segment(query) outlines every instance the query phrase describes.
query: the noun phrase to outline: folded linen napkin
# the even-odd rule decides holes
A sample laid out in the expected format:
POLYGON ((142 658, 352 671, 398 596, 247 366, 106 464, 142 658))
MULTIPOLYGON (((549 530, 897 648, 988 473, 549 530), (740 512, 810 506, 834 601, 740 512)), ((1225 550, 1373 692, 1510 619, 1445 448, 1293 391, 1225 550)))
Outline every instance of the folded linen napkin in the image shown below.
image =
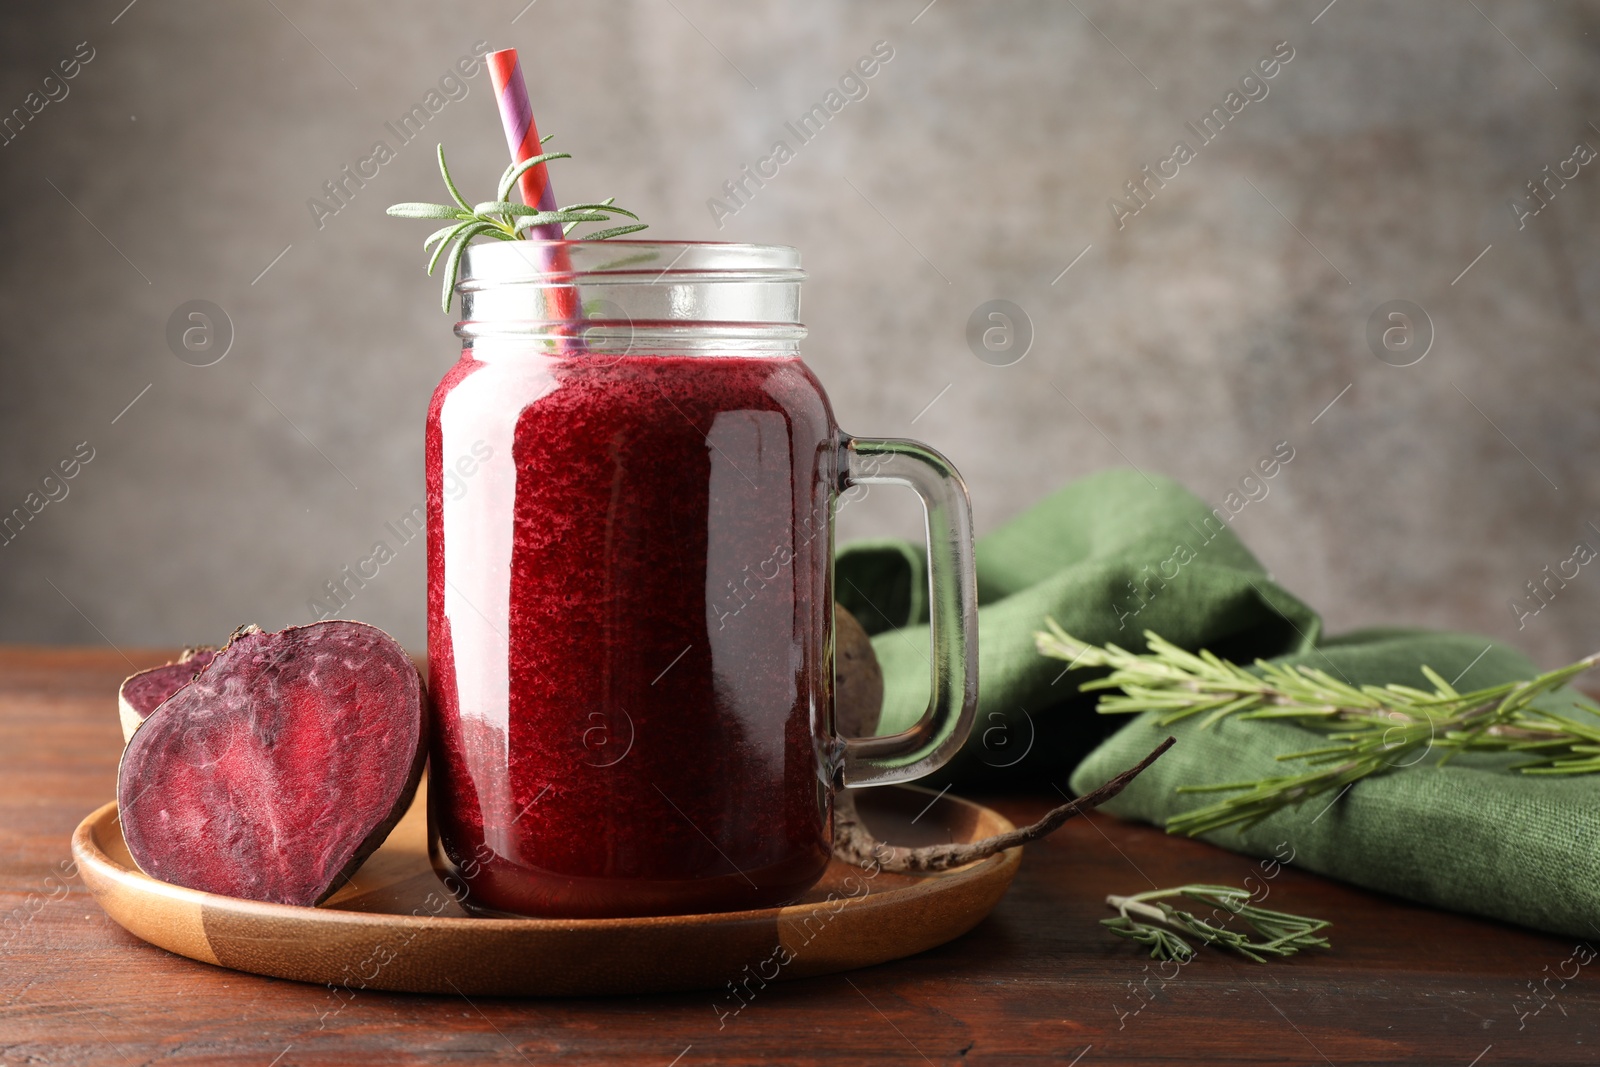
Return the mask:
MULTIPOLYGON (((1097 674, 1037 654, 1033 636, 1048 615, 1079 639, 1142 651, 1147 628, 1186 649, 1206 648, 1237 663, 1259 658, 1316 666, 1355 685, 1397 682, 1430 689, 1418 669, 1427 664, 1465 691, 1537 674, 1526 656, 1482 637, 1433 631, 1378 629, 1326 639, 1317 613, 1275 583, 1233 533, 1229 505, 1214 509, 1168 479, 1115 468, 1073 482, 976 544, 980 635, 980 706, 972 734, 962 752, 932 782, 989 788, 1050 783, 1082 794, 1137 761, 1170 732, 1179 743, 1105 810, 1161 826, 1174 815, 1215 801, 1220 794, 1177 794, 1176 787, 1267 777, 1294 769, 1276 755, 1311 748, 1320 736, 1282 723, 1226 720, 1203 730, 1195 720, 1160 728, 1152 717, 1097 716, 1077 685, 1097 674)), ((1470 754, 1438 767, 1434 758, 1360 781, 1336 800, 1320 796, 1243 831, 1231 826, 1205 836, 1212 843, 1255 856, 1293 857, 1304 868, 1421 902, 1571 935, 1600 936, 1600 776, 1526 776, 1507 769, 1516 757, 1470 754)), ((925 555, 918 545, 882 539, 845 546, 837 561, 836 597, 871 632, 886 682, 880 733, 905 729, 919 717, 926 703, 928 662, 925 555)), ((1566 689, 1541 700, 1570 714, 1576 694, 1566 689)))

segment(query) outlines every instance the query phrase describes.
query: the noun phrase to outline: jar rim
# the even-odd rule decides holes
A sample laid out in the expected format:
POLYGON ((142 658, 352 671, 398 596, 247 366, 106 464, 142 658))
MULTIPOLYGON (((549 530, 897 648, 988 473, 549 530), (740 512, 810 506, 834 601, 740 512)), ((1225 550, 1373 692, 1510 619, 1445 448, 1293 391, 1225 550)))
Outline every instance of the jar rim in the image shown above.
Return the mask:
POLYGON ((502 336, 551 340, 570 346, 570 337, 582 336, 585 348, 657 346, 665 350, 736 350, 762 344, 789 350, 806 331, 799 318, 802 279, 799 250, 789 246, 710 242, 620 241, 515 241, 480 242, 467 248, 457 289, 462 300, 462 319, 455 332, 469 341, 502 336))
POLYGON ((527 240, 477 242, 466 248, 456 289, 463 294, 505 285, 552 286, 602 278, 607 284, 658 284, 668 279, 672 282, 762 282, 797 283, 804 279, 799 250, 791 246, 712 241, 580 240, 527 240))

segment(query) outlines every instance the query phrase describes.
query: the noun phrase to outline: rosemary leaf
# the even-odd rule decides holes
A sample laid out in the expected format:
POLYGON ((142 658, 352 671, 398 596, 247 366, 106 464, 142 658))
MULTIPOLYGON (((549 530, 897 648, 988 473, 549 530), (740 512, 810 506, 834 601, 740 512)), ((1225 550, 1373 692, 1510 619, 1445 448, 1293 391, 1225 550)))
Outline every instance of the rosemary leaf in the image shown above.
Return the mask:
POLYGON ((441 245, 441 250, 445 244, 453 245, 446 261, 442 293, 442 310, 448 313, 450 307, 461 258, 471 238, 491 225, 487 223, 474 223, 465 227, 459 236, 451 238, 441 245))
POLYGON ((562 212, 585 211, 605 211, 637 220, 638 216, 632 212, 615 206, 609 201, 613 198, 608 198, 608 200, 600 203, 580 204, 568 205, 562 208, 562 212))
POLYGON ((558 152, 537 155, 519 163, 509 166, 502 176, 497 189, 497 199, 503 201, 508 199, 511 191, 523 173, 541 164, 558 159, 571 158, 570 153, 558 152))
MULTIPOLYGON (((460 227, 460 223, 453 223, 436 231, 427 238, 424 242, 423 247, 425 251, 437 242, 443 240, 460 227)), ((431 277, 432 270, 432 266, 430 262, 429 273, 431 277)))
POLYGON ((470 208, 453 181, 447 167, 442 143, 437 146, 437 157, 444 183, 456 203, 463 211, 472 212, 470 208))
POLYGON ((496 215, 516 217, 521 216, 534 216, 542 214, 554 215, 560 212, 551 212, 543 213, 536 207, 519 204, 507 201, 490 201, 478 204, 469 209, 474 215, 483 216, 492 214, 496 215))
POLYGON ((649 225, 640 223, 635 223, 591 232, 584 237, 588 240, 603 240, 647 229, 649 225))
POLYGON ((459 219, 470 217, 462 211, 447 205, 424 203, 402 203, 393 205, 385 210, 389 216, 417 219, 459 219))
MULTIPOLYGON (((436 265, 451 244, 467 230, 477 224, 470 222, 463 222, 449 229, 430 258, 427 269, 428 276, 432 276, 436 265)), ((454 286, 453 278, 450 285, 454 286)))

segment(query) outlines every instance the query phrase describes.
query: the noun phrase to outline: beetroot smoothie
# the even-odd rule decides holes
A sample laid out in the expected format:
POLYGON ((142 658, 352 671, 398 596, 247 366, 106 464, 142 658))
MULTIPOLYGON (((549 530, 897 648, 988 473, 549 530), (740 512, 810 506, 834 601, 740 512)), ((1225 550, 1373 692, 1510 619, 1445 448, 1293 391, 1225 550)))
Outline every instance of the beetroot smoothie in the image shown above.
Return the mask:
POLYGON ((433 396, 427 424, 430 688, 435 711, 430 785, 438 867, 466 883, 468 905, 483 911, 555 916, 647 915, 765 907, 797 897, 819 877, 829 860, 829 714, 832 680, 829 506, 838 433, 823 389, 798 357, 751 354, 557 355, 533 342, 514 340, 468 348, 433 396))

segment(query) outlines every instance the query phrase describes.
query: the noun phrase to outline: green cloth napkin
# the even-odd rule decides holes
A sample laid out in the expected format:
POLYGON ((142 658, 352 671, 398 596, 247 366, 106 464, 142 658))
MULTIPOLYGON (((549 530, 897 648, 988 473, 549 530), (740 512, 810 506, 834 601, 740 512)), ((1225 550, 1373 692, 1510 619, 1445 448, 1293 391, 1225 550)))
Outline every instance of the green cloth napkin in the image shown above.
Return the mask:
MULTIPOLYGON (((1426 663, 1463 688, 1477 688, 1537 674, 1527 657, 1482 636, 1384 628, 1324 640, 1317 614, 1273 582, 1232 531, 1227 507, 1214 509, 1168 479, 1115 468, 1070 484, 976 545, 980 631, 980 705, 967 746, 931 783, 986 787, 1069 783, 1073 794, 1085 793, 1134 763, 1170 733, 1179 743, 1105 809, 1156 825, 1219 796, 1175 793, 1176 786, 1256 779, 1294 768, 1274 756, 1311 747, 1317 736, 1283 723, 1226 721, 1203 730, 1191 722, 1160 728, 1151 717, 1098 716, 1077 685, 1095 674, 1037 654, 1032 635, 1050 615, 1075 637, 1143 651, 1146 628, 1190 650, 1204 647, 1237 662, 1262 658, 1318 666, 1353 683, 1426 685, 1418 668, 1426 663)), ((1253 856, 1287 856, 1306 869, 1422 902, 1578 936, 1600 935, 1600 776, 1527 776, 1506 770, 1510 757, 1474 754, 1437 767, 1434 759, 1361 781, 1336 800, 1328 796, 1276 814, 1246 831, 1226 827, 1205 839, 1253 856)), ((898 541, 871 541, 840 550, 835 595, 872 632, 887 684, 880 733, 904 729, 920 717, 927 700, 928 653, 925 556, 919 547, 898 541)), ((1571 710, 1571 691, 1545 698, 1571 710)))

